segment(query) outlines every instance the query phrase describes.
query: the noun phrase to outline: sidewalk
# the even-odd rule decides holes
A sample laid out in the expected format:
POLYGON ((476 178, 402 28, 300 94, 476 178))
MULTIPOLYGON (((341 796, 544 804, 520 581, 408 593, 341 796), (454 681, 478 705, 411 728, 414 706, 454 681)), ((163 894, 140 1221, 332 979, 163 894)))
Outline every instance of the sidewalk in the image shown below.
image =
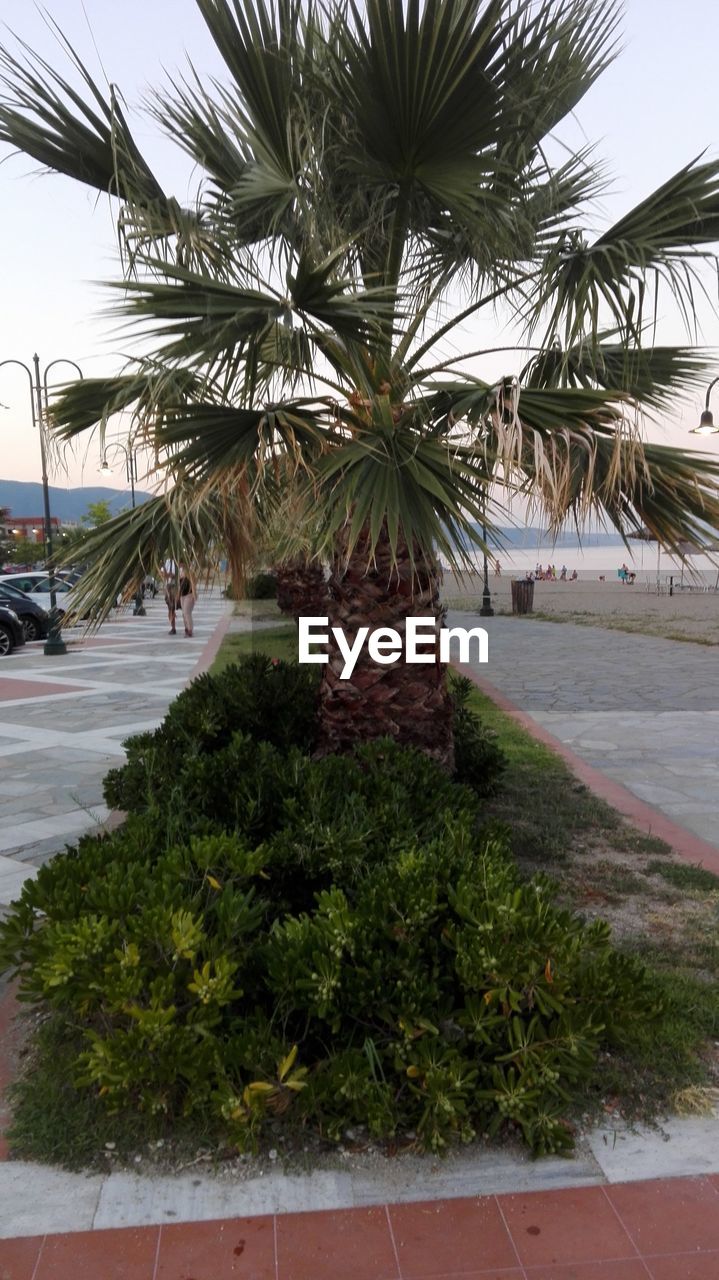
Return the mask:
POLYGON ((535 736, 559 746, 562 755, 588 785, 611 804, 669 842, 691 861, 699 861, 719 873, 719 667, 715 648, 567 623, 551 623, 504 616, 482 619, 475 614, 452 613, 449 626, 486 626, 489 643, 489 663, 470 662, 464 670, 500 705, 514 714, 535 736), (634 806, 627 803, 627 793, 637 801, 634 806))
POLYGON ((715 1280, 719 1274, 719 1178, 645 1182, 611 1187, 382 1206, 328 1213, 265 1215, 221 1221, 29 1238, 0 1242, 1 1280, 715 1280))
POLYGON ((167 615, 161 598, 146 601, 146 617, 133 617, 129 610, 106 622, 96 635, 83 639, 80 631, 67 633, 68 651, 66 656, 46 657, 41 643, 28 645, 0 662, 0 910, 17 896, 25 880, 63 845, 109 817, 102 795, 102 779, 109 768, 118 766, 124 758, 123 739, 158 726, 172 700, 195 671, 219 623, 229 616, 230 606, 216 591, 199 596, 194 637, 168 636, 167 615))

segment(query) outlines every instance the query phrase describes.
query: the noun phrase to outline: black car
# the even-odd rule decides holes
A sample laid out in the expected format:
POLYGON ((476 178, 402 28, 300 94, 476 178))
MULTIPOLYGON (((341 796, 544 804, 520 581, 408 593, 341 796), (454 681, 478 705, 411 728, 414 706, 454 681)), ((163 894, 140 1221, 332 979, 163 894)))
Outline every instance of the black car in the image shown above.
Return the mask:
POLYGON ((25 637, 22 623, 16 613, 11 609, 0 603, 0 657, 6 656, 16 648, 25 644, 25 637))
POLYGON ((0 604, 14 611, 19 617, 22 622, 26 641, 32 641, 46 638, 50 628, 50 616, 47 610, 43 607, 29 595, 17 588, 11 585, 0 583, 0 604))

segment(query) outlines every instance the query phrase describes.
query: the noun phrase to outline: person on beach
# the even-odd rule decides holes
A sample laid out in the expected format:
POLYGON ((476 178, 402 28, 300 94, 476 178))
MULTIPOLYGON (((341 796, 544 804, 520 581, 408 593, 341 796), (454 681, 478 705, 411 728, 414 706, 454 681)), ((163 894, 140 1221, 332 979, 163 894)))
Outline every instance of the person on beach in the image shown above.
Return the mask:
POLYGON ((193 636, 193 611, 196 597, 194 584, 188 572, 184 567, 180 565, 179 592, 179 601, 183 617, 185 637, 193 636))
POLYGON ((572 571, 572 573, 570 579, 570 581, 576 581, 578 578, 578 574, 576 568, 572 571))
POLYGON ((560 581, 566 581, 567 575, 567 568, 564 564, 561 569, 560 576, 560 581))
POLYGON ((498 559, 495 559, 494 573, 496 577, 501 577, 501 565, 498 559))

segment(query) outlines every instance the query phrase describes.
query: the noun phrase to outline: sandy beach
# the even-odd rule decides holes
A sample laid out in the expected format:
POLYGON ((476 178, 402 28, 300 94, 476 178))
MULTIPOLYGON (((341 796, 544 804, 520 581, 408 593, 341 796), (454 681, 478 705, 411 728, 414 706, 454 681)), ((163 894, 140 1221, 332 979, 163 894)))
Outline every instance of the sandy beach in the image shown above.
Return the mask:
MULTIPOLYGON (((581 623, 719 645, 719 591, 676 591, 670 596, 664 574, 661 580, 663 594, 656 594, 656 584, 643 581, 625 585, 614 576, 599 582, 599 575, 586 572, 574 582, 535 582, 533 615, 554 620, 581 623)), ((478 610, 481 604, 483 581, 480 573, 468 575, 461 581, 450 571, 444 575, 443 600, 451 607, 478 610)), ((491 572, 489 582, 493 607, 498 614, 511 614, 511 575, 507 573, 497 577, 491 572)), ((714 581, 715 574, 706 576, 714 581)))

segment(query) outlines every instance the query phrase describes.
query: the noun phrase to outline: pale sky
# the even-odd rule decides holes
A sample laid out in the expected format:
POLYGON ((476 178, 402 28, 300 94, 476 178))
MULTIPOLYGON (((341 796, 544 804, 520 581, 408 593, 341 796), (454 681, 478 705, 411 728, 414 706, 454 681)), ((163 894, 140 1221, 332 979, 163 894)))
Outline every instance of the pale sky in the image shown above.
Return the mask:
MULTIPOLYGON (((614 177, 614 190, 603 206, 607 222, 619 216, 680 167, 706 149, 712 158, 719 153, 719 115, 714 56, 719 43, 719 3, 705 0, 626 0, 622 53, 580 105, 576 121, 565 122, 560 133, 569 144, 595 140, 614 177)), ((95 282, 116 277, 113 216, 117 206, 65 178, 37 173, 35 164, 24 157, 4 157, 0 170, 0 360, 12 357, 29 363, 37 349, 44 365, 62 356, 78 361, 86 375, 115 371, 119 362, 113 353, 127 349, 97 313, 107 300, 95 282)), ((128 104, 133 132, 166 189, 183 201, 194 187, 188 162, 165 143, 150 121, 132 112, 148 85, 183 67, 188 50, 199 73, 225 73, 192 0, 49 0, 45 6, 99 81, 104 75, 120 87, 128 104)), ((28 381, 20 369, 0 369, 0 417, 0 477, 39 480, 39 450, 30 425, 28 381)), ((31 0, 2 0, 2 21, 65 73, 63 55, 31 0)), ((678 446, 701 446, 719 454, 719 436, 707 442, 685 434, 698 420, 703 398, 699 393, 677 411, 675 419, 650 434, 678 446)), ((55 472, 53 483, 125 485, 124 472, 119 466, 113 479, 104 481, 97 475, 97 446, 94 442, 87 457, 68 458, 67 473, 55 472)), ((709 314, 704 321, 703 342, 716 348, 719 374, 719 319, 709 314)), ((681 326, 665 321, 659 335, 664 341, 682 341, 681 326)), ((719 386, 713 408, 719 416, 719 386)))

